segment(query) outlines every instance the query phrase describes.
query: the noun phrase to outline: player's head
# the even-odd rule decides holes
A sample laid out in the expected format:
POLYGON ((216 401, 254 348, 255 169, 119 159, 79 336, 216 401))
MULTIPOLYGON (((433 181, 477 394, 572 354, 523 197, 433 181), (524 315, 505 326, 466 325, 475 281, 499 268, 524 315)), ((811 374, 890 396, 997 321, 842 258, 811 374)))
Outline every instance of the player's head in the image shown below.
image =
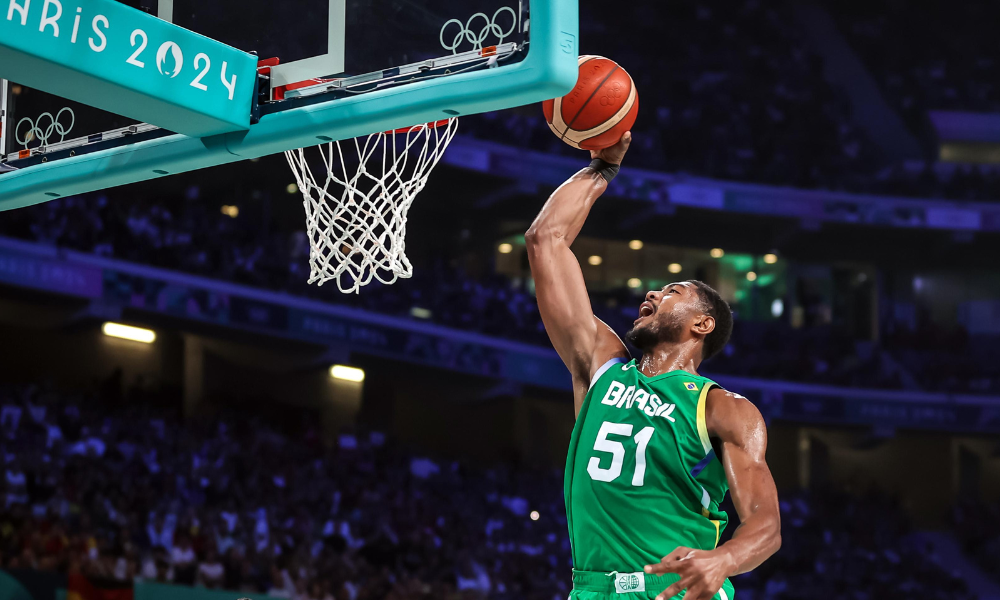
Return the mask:
POLYGON ((635 321, 632 329, 625 335, 628 341, 645 353, 662 344, 674 344, 692 340, 702 342, 702 360, 711 358, 723 349, 730 337, 733 325, 732 313, 729 306, 714 289, 701 281, 689 280, 670 284, 659 290, 649 291, 640 307, 640 315, 635 321))

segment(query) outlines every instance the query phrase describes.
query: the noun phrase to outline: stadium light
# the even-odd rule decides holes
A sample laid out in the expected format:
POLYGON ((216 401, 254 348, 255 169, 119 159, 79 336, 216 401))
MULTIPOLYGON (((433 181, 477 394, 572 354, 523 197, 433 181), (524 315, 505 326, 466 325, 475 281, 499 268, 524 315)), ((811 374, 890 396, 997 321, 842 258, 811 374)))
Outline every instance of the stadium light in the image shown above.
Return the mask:
POLYGON ((289 194, 294 194, 298 191, 298 187, 296 183, 291 183, 286 186, 286 192, 289 194))
POLYGON ((432 316, 432 311, 428 309, 417 306, 413 306, 410 311, 411 316, 422 319, 430 319, 432 316))
POLYGON ((503 243, 498 246, 498 251, 502 254, 508 254, 512 252, 513 246, 509 243, 503 243))
POLYGON ((149 344, 156 340, 156 333, 152 330, 130 326, 118 323, 110 322, 105 322, 102 327, 102 332, 108 336, 149 344))
POLYGON ((757 279, 757 275, 754 271, 751 271, 747 272, 746 277, 747 280, 752 282, 756 280, 757 279))
POLYGON ((593 266, 599 266, 603 261, 602 257, 597 255, 591 255, 588 259, 588 263, 593 266))
POLYGON ((764 263, 769 264, 775 264, 778 259, 777 255, 773 253, 768 253, 763 256, 764 263))
POLYGON ((627 282, 628 287, 635 289, 641 287, 642 283, 642 280, 638 278, 630 278, 627 282))
POLYGON ((713 248, 710 252, 711 257, 716 258, 722 258, 725 254, 724 250, 721 248, 713 248))
POLYGON ((535 521, 539 520, 540 516, 539 512, 537 511, 531 511, 530 516, 531 520, 535 521))
POLYGON ((338 379, 354 382, 362 382, 365 378, 365 372, 359 368, 342 365, 333 365, 330 370, 331 377, 338 379))
POLYGON ((221 213, 232 218, 236 218, 239 214, 239 210, 238 206, 232 205, 223 205, 221 208, 221 213))
POLYGON ((633 250, 638 250, 642 249, 644 245, 642 241, 640 240, 631 240, 629 243, 629 248, 633 250))
POLYGON ((678 263, 672 263, 668 265, 668 271, 671 273, 676 274, 681 272, 682 270, 682 265, 678 263))

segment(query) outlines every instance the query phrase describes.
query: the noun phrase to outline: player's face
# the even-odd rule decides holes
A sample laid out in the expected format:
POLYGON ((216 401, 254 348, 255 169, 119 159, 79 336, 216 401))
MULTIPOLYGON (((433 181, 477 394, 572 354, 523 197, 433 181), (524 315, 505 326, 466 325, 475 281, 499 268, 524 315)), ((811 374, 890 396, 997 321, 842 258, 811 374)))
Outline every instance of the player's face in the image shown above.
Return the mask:
POLYGON ((632 330, 625 337, 638 348, 645 350, 660 342, 679 342, 690 321, 702 312, 697 290, 689 282, 678 282, 670 284, 659 290, 652 290, 647 293, 644 301, 639 308, 639 316, 635 319, 632 330))
POLYGON ((680 312, 690 312, 694 310, 700 310, 700 299, 694 286, 688 282, 677 282, 669 284, 661 289, 648 291, 643 302, 639 308, 639 315, 632 325, 637 326, 652 323, 662 322, 672 317, 668 316, 680 312))

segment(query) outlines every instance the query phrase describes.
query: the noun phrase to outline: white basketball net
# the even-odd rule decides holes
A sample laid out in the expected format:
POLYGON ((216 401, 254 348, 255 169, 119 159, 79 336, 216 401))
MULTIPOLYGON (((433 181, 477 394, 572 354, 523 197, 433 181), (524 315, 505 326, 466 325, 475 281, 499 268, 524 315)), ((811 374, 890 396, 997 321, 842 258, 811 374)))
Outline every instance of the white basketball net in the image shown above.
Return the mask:
POLYGON ((303 195, 310 250, 310 283, 322 284, 335 278, 341 293, 357 292, 374 278, 386 285, 412 276, 412 267, 404 253, 407 213, 415 197, 424 187, 429 176, 457 131, 458 118, 415 126, 411 128, 372 134, 363 139, 336 141, 318 146, 324 169, 323 184, 314 174, 306 158, 306 148, 284 152, 303 195), (344 159, 352 144, 356 152, 344 159))

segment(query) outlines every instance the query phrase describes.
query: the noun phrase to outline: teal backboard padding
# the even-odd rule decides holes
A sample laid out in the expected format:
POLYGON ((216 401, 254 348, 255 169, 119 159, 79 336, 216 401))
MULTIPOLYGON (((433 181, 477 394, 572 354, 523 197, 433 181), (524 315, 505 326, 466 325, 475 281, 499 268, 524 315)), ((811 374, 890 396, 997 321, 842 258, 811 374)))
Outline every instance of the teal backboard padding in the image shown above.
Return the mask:
MULTIPOLYGON (((33 598, 28 589, 19 581, 14 577, 7 573, 0 571, 0 600, 39 600, 33 598)), ((42 600, 55 600, 54 598, 48 599, 40 599, 42 600)))
POLYGON ((452 75, 265 115, 248 130, 201 138, 174 135, 37 165, 0 176, 0 210, 8 210, 80 193, 281 152, 290 149, 317 145, 329 139, 339 140, 459 115, 468 115, 529 104, 566 94, 575 84, 578 72, 578 0, 531 0, 530 46, 525 60, 511 65, 452 75))
MULTIPOLYGON (((134 600, 234 600, 246 596, 246 592, 216 590, 178 585, 166 584, 144 581, 137 581, 134 586, 134 600)), ((251 595, 254 600, 280 600, 273 596, 255 593, 251 595)))
POLYGON ((258 58, 113 0, 0 0, 0 77, 186 135, 200 137, 248 129, 258 58))

